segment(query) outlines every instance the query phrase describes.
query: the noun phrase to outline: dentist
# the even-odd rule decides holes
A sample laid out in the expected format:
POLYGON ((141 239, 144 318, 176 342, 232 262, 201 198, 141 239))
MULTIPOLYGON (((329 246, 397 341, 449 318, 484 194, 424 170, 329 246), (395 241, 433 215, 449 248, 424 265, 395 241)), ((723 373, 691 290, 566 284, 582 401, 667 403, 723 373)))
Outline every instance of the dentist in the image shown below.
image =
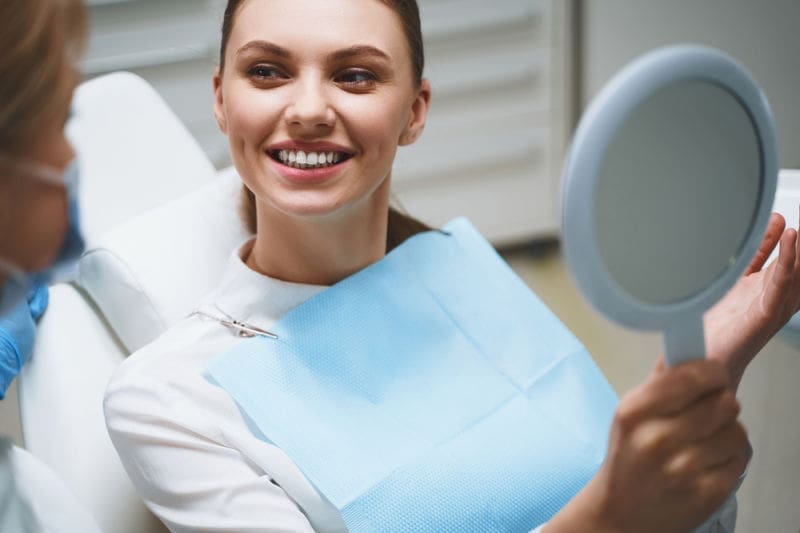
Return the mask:
MULTIPOLYGON (((83 44, 85 21, 83 3, 79 0, 4 0, 0 5, 0 121, 0 399, 4 398, 8 388, 30 356, 33 346, 37 321, 47 306, 47 284, 58 278, 58 270, 73 264, 84 248, 78 227, 76 197, 77 169, 74 151, 65 136, 64 129, 74 88, 80 76, 73 65, 83 44)), ((97 526, 58 479, 40 462, 23 450, 14 447, 8 439, 0 438, 0 532, 99 532, 97 526)))

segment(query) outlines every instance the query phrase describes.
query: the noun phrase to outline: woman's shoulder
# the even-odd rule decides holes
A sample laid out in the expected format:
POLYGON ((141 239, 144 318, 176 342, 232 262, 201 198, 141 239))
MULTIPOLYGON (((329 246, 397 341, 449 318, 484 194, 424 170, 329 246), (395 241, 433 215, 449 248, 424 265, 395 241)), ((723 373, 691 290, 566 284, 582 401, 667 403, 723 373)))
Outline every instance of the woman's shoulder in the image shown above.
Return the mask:
POLYGON ((205 379, 205 367, 212 358, 223 353, 240 341, 226 329, 217 323, 193 316, 180 321, 152 342, 132 354, 115 370, 105 392, 104 405, 107 417, 111 414, 123 414, 128 411, 149 411, 154 414, 174 407, 177 403, 192 402, 202 398, 205 402, 219 388, 205 379))

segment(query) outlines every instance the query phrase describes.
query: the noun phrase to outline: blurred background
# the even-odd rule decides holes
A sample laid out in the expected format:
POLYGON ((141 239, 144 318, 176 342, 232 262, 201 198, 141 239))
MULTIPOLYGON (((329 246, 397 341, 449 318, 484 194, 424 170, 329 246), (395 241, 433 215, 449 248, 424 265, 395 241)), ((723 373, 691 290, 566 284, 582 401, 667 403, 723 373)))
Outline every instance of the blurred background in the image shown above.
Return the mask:
MULTIPOLYGON (((565 151, 580 114, 605 82, 630 59, 661 45, 690 42, 715 46, 738 58, 761 84, 770 100, 777 125, 781 168, 800 168, 800 0, 494 0, 420 0, 426 44, 427 72, 434 89, 432 113, 422 142, 400 151, 394 176, 397 201, 411 213, 436 226, 458 215, 466 215, 495 243, 515 269, 590 349, 618 392, 622 394, 646 377, 661 346, 658 335, 629 332, 605 321, 584 303, 568 276, 558 247, 560 172, 565 151)), ((228 146, 213 120, 211 75, 217 64, 220 22, 225 0, 87 0, 91 15, 91 40, 83 69, 86 79, 118 70, 132 71, 149 80, 185 124, 218 170, 229 166, 228 146)), ((756 454, 740 495, 739 532, 800 532, 800 419, 794 410, 800 407, 800 336, 787 331, 771 342, 745 376, 740 395, 756 454)), ((0 427, 8 428, 20 442, 16 403, 0 402, 0 427)))
MULTIPOLYGON (((458 214, 466 214, 498 246, 557 236, 559 223, 558 199, 561 164, 568 140, 581 111, 612 74, 634 57, 661 45, 688 42, 718 46, 744 63, 763 86, 773 106, 778 129, 782 167, 800 167, 800 110, 795 97, 800 84, 798 23, 800 19, 800 3, 795 0, 672 0, 668 2, 652 0, 420 0, 427 55, 427 74, 434 87, 433 107, 424 142, 400 151, 395 171, 395 189, 399 202, 416 215, 438 225, 458 214)), ((230 165, 226 140, 219 132, 212 115, 211 75, 218 61, 219 27, 225 0, 88 0, 91 12, 91 39, 84 69, 87 78, 118 70, 133 71, 151 82, 199 142, 217 169, 230 165)))

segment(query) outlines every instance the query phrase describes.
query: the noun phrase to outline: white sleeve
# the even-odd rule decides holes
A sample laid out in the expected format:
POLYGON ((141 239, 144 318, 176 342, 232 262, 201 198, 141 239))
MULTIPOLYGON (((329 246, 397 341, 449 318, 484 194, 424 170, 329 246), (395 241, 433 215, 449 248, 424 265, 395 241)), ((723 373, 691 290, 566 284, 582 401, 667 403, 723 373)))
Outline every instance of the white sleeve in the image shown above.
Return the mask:
POLYGON ((736 493, 734 492, 717 512, 713 515, 702 525, 694 530, 694 533, 733 533, 735 529, 738 508, 737 507, 736 493))
POLYGON ((736 496, 748 472, 752 458, 752 448, 751 453, 744 471, 740 477, 737 485, 733 492, 721 507, 703 524, 699 527, 695 529, 693 533, 734 533, 738 510, 738 506, 736 496))
POLYGON ((262 471, 250 462, 238 451, 215 438, 212 428, 214 417, 197 404, 178 394, 171 394, 168 387, 150 388, 138 387, 130 380, 125 384, 111 384, 106 394, 104 405, 107 426, 112 441, 128 474, 148 508, 166 524, 172 532, 230 531, 311 533, 313 529, 305 516, 293 500, 262 471))

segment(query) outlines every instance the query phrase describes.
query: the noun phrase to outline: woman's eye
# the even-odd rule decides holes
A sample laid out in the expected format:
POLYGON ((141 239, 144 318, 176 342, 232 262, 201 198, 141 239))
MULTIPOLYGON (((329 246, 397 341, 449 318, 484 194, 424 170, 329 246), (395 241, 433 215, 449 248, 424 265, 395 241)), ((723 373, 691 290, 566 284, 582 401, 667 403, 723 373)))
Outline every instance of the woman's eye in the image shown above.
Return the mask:
POLYGON ((359 70, 350 70, 339 74, 335 79, 336 82, 347 87, 365 89, 373 87, 377 81, 377 77, 373 74, 367 71, 359 70))
POLYGON ((253 78, 260 80, 276 80, 285 79, 286 77, 278 68, 267 65, 256 65, 249 70, 248 74, 253 78))

